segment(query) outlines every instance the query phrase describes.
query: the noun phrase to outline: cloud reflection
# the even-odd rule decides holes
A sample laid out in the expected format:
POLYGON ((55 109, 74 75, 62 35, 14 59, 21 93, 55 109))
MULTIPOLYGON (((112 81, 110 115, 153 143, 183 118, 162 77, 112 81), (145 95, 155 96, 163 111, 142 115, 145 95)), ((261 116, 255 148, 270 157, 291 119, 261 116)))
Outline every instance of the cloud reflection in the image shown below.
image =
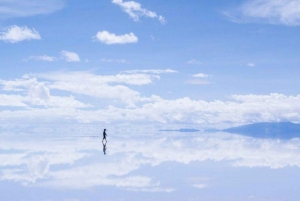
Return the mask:
MULTIPOLYGON (((26 186, 38 186, 56 188, 85 189, 97 186, 110 186, 132 191, 155 192, 171 192, 177 189, 161 183, 159 177, 153 177, 148 171, 159 167, 167 162, 184 165, 187 169, 192 162, 214 161, 216 164, 222 161, 230 164, 232 168, 245 167, 256 167, 283 168, 289 166, 300 167, 300 139, 285 140, 265 139, 259 139, 219 132, 215 133, 191 133, 185 134, 172 132, 171 134, 158 132, 147 135, 121 134, 110 134, 109 152, 103 151, 107 144, 102 144, 102 136, 99 130, 99 135, 75 133, 64 135, 43 135, 39 138, 31 135, 2 135, 0 147, 1 151, 0 158, 0 180, 5 181, 13 181, 26 186)), ((191 187, 200 188, 209 188, 210 184, 199 182, 190 182, 191 187)))

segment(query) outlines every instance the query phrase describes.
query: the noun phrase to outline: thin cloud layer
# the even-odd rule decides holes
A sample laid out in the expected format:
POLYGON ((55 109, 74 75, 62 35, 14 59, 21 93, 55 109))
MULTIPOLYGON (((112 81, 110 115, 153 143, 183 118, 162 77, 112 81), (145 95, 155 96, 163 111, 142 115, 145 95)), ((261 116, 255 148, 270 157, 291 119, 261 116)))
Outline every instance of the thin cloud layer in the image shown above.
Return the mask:
POLYGON ((112 3, 119 5, 125 13, 126 13, 135 21, 139 21, 140 16, 141 17, 145 17, 156 18, 163 24, 167 23, 166 22, 165 18, 163 16, 159 15, 158 16, 155 12, 142 8, 141 4, 134 1, 128 1, 126 2, 122 0, 112 0, 112 3))
POLYGON ((138 43, 138 38, 132 32, 128 34, 121 35, 117 35, 113 33, 109 33, 108 31, 99 31, 94 38, 98 41, 108 45, 117 44, 138 43))
POLYGON ((42 0, 44 1, 36 0, 23 0, 19 1, 7 0, 0 0, 0 18, 21 17, 31 16, 41 14, 47 14, 63 8, 64 4, 63 0, 42 0))
POLYGON ((23 27, 21 27, 14 25, 5 30, 4 32, 0 32, 0 40, 11 43, 15 43, 20 42, 26 40, 40 40, 41 38, 40 34, 34 29, 30 29, 25 26, 23 27))
POLYGON ((36 56, 31 56, 26 59, 22 60, 25 61, 27 61, 25 62, 32 60, 41 61, 52 62, 62 60, 68 62, 80 62, 81 60, 78 54, 74 52, 71 52, 63 50, 60 53, 60 59, 59 57, 55 57, 46 55, 36 56))
POLYGON ((46 55, 42 55, 40 56, 31 56, 24 60, 27 61, 31 60, 44 61, 51 62, 59 60, 55 57, 54 57, 46 55))
POLYGON ((160 69, 147 69, 145 70, 134 70, 122 71, 125 73, 134 73, 132 74, 139 73, 151 73, 156 74, 171 73, 177 73, 179 72, 171 69, 164 69, 166 70, 160 69))
POLYGON ((300 2, 297 0, 276 0, 278 1, 270 0, 256 0, 252 1, 248 0, 237 8, 233 9, 229 11, 225 11, 224 13, 228 18, 234 22, 242 23, 245 22, 261 22, 275 24, 279 24, 291 26, 296 26, 300 25, 300 2))

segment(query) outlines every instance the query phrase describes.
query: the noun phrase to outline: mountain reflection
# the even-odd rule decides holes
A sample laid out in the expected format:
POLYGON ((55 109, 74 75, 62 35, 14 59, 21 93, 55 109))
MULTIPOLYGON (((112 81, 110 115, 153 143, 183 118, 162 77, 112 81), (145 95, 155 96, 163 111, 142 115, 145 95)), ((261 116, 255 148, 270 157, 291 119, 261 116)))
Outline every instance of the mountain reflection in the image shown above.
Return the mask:
MULTIPOLYGON (((83 138, 75 134, 62 137, 61 135, 37 137, 28 135, 2 135, 1 143, 0 168, 1 181, 16 182, 26 186, 40 186, 52 188, 84 189, 98 186, 106 186, 115 187, 125 190, 147 192, 172 192, 179 188, 164 182, 148 172, 154 169, 160 170, 167 164, 176 171, 177 166, 189 172, 190 164, 197 165, 201 168, 208 162, 213 163, 216 168, 224 164, 232 168, 245 167, 266 167, 270 169, 277 169, 289 166, 300 167, 300 139, 291 140, 259 139, 219 132, 213 133, 205 133, 199 132, 190 134, 174 133, 161 135, 162 131, 145 135, 119 134, 111 137, 109 157, 99 157, 102 152, 105 156, 107 149, 107 142, 102 142, 103 147, 98 147, 102 138, 89 135, 83 138)), ((194 188, 206 187, 210 185, 207 180, 200 179, 196 180, 188 180, 194 188)), ((202 178, 206 178, 204 170, 202 178)), ((182 174, 178 173, 175 179, 182 174)), ((194 175, 196 179, 198 175, 194 175)))

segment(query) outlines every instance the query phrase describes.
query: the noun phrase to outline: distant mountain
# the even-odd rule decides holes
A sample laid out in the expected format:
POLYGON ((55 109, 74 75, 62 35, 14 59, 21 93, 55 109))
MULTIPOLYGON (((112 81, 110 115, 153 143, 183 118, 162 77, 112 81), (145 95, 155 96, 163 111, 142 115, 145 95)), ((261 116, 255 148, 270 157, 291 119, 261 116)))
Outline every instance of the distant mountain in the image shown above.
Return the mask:
POLYGON ((289 122, 276 122, 274 123, 257 123, 236 127, 230 128, 222 130, 223 131, 231 133, 239 134, 258 138, 272 138, 285 139, 300 138, 300 124, 296 124, 289 122))

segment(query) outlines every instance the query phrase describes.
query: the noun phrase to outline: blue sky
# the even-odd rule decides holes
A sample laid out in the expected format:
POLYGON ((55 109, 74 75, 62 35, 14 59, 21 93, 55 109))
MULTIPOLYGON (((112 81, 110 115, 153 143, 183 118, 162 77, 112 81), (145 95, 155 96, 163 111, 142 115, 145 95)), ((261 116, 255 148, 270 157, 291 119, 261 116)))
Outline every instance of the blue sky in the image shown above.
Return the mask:
POLYGON ((14 1, 0 1, 0 117, 3 122, 10 123, 62 122, 69 123, 99 123, 107 125, 127 124, 182 124, 197 127, 222 127, 264 121, 286 121, 299 122, 299 55, 299 1, 289 0, 215 1, 152 1, 92 0, 87 2, 58 0, 50 1, 25 0, 21 3, 14 1))

